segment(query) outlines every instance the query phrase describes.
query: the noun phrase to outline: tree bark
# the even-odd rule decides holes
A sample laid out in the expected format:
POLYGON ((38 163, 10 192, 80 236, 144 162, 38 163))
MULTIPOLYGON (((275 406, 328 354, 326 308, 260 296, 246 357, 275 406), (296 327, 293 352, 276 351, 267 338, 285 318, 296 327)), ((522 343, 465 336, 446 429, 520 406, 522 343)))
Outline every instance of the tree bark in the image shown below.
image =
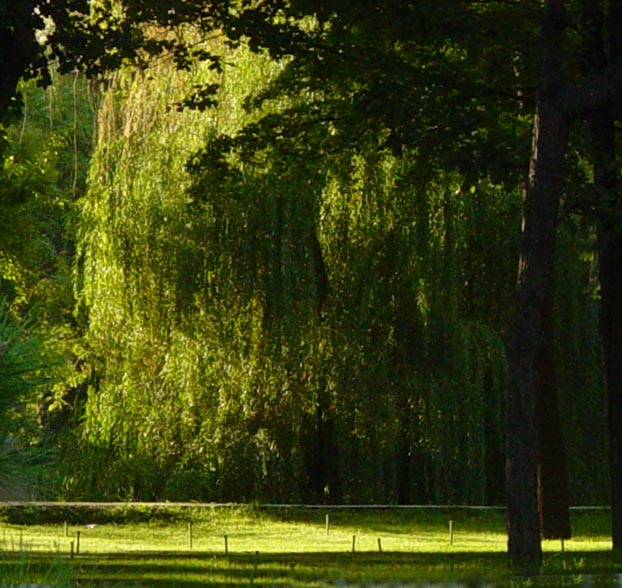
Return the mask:
MULTIPOLYGON (((619 224, 619 214, 621 206, 618 173, 616 137, 616 118, 620 118, 618 102, 619 90, 613 85, 611 90, 595 103, 590 104, 589 117, 596 200, 595 205, 598 212, 597 227, 597 242, 601 293, 600 316, 600 330, 604 354, 607 397, 607 414, 610 472, 611 532, 613 550, 622 550, 622 368, 622 280, 622 235, 619 224)), ((583 48, 586 71, 607 72, 618 62, 622 56, 622 40, 618 34, 622 23, 622 1, 610 0, 606 15, 599 4, 584 0, 582 7, 582 23, 584 31, 583 48)))
POLYGON ((620 311, 622 305, 622 233, 610 223, 600 221, 598 229, 599 265, 601 289, 601 335, 603 343, 607 391, 608 429, 610 468, 612 546, 614 550, 622 550, 622 368, 622 315, 620 311))
POLYGON ((597 234, 601 293, 600 314, 600 331, 603 345, 607 394, 607 413, 610 471, 611 530, 613 550, 622 550, 622 368, 622 295, 622 237, 616 212, 620 207, 618 181, 617 177, 615 120, 607 111, 600 111, 593 116, 591 123, 595 183, 597 192, 600 196, 597 234))
POLYGON ((520 259, 515 297, 515 312, 511 330, 508 351, 510 374, 507 416, 507 458, 506 465, 508 552, 515 567, 525 570, 535 570, 539 568, 542 558, 537 498, 537 438, 536 415, 538 360, 543 339, 543 318, 546 302, 551 295, 556 226, 562 185, 568 126, 560 101, 562 85, 562 50, 564 35, 564 9, 562 0, 547 0, 544 8, 542 26, 542 54, 540 68, 538 101, 534 127, 531 162, 524 209, 520 259))
POLYGON ((549 296, 545 304, 543 319, 543 337, 538 364, 537 432, 538 438, 538 499, 542 536, 547 539, 568 539, 571 535, 569 511, 569 500, 568 477, 566 462, 566 454, 562 434, 558 402, 558 393, 555 363, 555 347, 554 310, 553 297, 549 296))
MULTIPOLYGON (((616 139, 616 122, 612 111, 619 101, 619 93, 594 117, 592 127, 595 146, 594 169, 595 180, 605 198, 604 214, 600 215, 597 231, 601 293, 600 329, 604 352, 607 395, 607 411, 610 473, 612 549, 616 551, 622 550, 622 270, 622 230, 620 226, 620 211, 622 207, 619 184, 616 139)), ((619 33, 622 22, 622 1, 610 0, 606 26, 610 59, 618 63, 622 58, 622 40, 619 33)))
MULTIPOLYGON (((309 433, 309 454, 307 458, 309 489, 310 496, 314 501, 323 503, 327 501, 337 503, 341 501, 342 494, 337 463, 338 447, 336 440, 334 410, 331 404, 331 394, 327 386, 327 377, 322 373, 317 386, 315 405, 315 411, 309 433)), ((309 229, 307 241, 312 261, 316 287, 316 319, 320 325, 324 321, 326 307, 330 294, 330 281, 321 245, 319 240, 317 227, 313 225, 309 229)))

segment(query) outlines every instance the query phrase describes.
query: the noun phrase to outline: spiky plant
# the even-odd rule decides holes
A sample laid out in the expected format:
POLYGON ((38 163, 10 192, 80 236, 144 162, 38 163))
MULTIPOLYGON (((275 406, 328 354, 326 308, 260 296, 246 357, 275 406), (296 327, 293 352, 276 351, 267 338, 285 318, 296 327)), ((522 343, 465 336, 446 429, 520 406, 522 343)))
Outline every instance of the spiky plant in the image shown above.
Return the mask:
POLYGON ((45 353, 42 339, 33 330, 34 321, 31 316, 21 320, 11 311, 5 301, 0 299, 0 500, 32 498, 43 467, 40 462, 45 461, 45 454, 29 441, 27 407, 32 402, 45 379, 45 353))

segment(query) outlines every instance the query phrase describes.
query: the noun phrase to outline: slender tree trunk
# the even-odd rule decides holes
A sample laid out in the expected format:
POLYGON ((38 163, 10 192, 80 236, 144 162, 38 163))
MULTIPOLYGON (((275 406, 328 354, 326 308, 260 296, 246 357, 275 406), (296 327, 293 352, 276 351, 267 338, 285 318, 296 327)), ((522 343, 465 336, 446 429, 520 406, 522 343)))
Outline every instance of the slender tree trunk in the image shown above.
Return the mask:
POLYGON ((562 0, 547 0, 544 10, 542 28, 542 54, 537 112, 535 120, 531 163, 524 210, 521 250, 515 298, 515 312, 508 348, 510 375, 507 416, 507 458, 506 467, 508 550, 513 564, 518 568, 532 570, 539 568, 542 557, 537 498, 537 442, 536 415, 538 359, 543 339, 543 318, 546 302, 551 295, 556 225, 562 184, 568 125, 559 101, 562 84, 562 49, 564 34, 564 13, 562 0))
POLYGON ((492 373, 488 369, 484 375, 485 404, 484 432, 486 453, 485 462, 486 484, 486 499, 488 504, 496 505, 505 503, 504 474, 503 461, 505 453, 502 433, 499 429, 500 425, 497 408, 497 401, 494 397, 498 391, 493 389, 492 373))
POLYGON ((611 213, 620 207, 617 174, 615 120, 606 110, 602 110, 593 116, 591 124, 595 182, 598 193, 602 196, 597 230, 601 292, 600 329, 604 352, 607 395, 607 410, 610 468, 611 514, 612 549, 622 550, 622 344, 622 234, 619 229, 617 217, 611 213))
POLYGON ((565 448, 563 442, 558 402, 558 393, 554 354, 555 350, 554 313, 553 297, 549 296, 545 304, 543 319, 543 338, 538 365, 537 433, 538 437, 538 490, 539 508, 542 536, 548 539, 566 539, 571 537, 569 510, 569 495, 565 448))
MULTIPOLYGON (((310 433, 311 439, 310 455, 308 457, 308 468, 309 490, 314 500, 321 502, 340 502, 342 493, 337 464, 338 445, 336 441, 334 411, 331 405, 331 394, 327 386, 326 375, 322 374, 318 383, 314 418, 310 433)), ((316 319, 319 325, 324 321, 326 306, 330 293, 330 284, 329 277, 316 226, 310 226, 307 241, 312 260, 316 287, 316 319)))
POLYGON ((407 504, 412 503, 412 455, 411 426, 414 421, 406 391, 401 391, 400 398, 400 414, 398 418, 399 433, 398 434, 396 458, 395 466, 396 470, 396 494, 398 504, 407 504))
MULTIPOLYGON (((617 212, 621 208, 616 145, 616 118, 614 110, 618 95, 614 95, 592 109, 589 117, 592 146, 592 154, 598 211, 597 234, 601 291, 600 328, 604 354, 607 395, 607 412, 610 470, 611 532, 613 550, 622 550, 622 368, 622 265, 622 239, 617 212)), ((582 23, 584 30, 584 58, 588 72, 604 70, 610 60, 618 60, 622 54, 622 42, 619 32, 622 22, 622 1, 610 0, 606 15, 600 5, 588 0, 584 0, 582 7, 582 23)))
MULTIPOLYGON (((604 351, 607 394, 607 412, 610 467, 611 521, 612 548, 617 551, 622 550, 622 269, 622 233, 619 222, 619 213, 621 205, 616 146, 616 121, 608 108, 601 110, 593 125, 595 143, 602 158, 595 157, 595 178, 606 197, 605 213, 617 211, 609 219, 607 214, 600 219, 598 226, 598 244, 601 293, 600 328, 604 351)), ((619 60, 622 55, 622 40, 619 35, 622 24, 622 0, 610 0, 606 26, 611 60, 619 60)), ((619 97, 615 97, 613 102, 619 102, 619 97)))
POLYGON ((598 229, 599 265, 601 289, 601 331, 605 360, 607 391, 608 427, 610 466, 611 510, 611 521, 612 545, 614 550, 622 550, 622 368, 622 233, 610 223, 600 221, 598 229))

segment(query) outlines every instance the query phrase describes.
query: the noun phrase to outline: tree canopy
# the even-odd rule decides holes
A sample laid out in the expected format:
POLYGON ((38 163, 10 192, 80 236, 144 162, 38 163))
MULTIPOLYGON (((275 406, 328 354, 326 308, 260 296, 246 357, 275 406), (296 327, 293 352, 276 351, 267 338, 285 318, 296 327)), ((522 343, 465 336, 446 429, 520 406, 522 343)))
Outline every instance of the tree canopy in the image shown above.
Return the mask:
MULTIPOLYGON (((45 237, 54 264, 65 257, 75 262, 78 319, 58 319, 81 344, 71 350, 75 372, 49 398, 80 419, 64 437, 55 425, 56 443, 78 445, 84 472, 94 472, 105 461, 116 474, 103 481, 88 475, 66 477, 66 490, 80 496, 181 497, 192 478, 199 498, 426 501, 508 502, 509 550, 516 564, 539 565, 540 535, 567 536, 567 494, 562 429, 579 420, 581 400, 562 358, 581 357, 581 380, 597 396, 608 390, 613 505, 622 509, 618 382, 620 288, 615 271, 619 246, 616 121, 622 73, 616 32, 622 10, 619 0, 345 2, 264 0, 258 3, 125 0, 20 0, 0 9, 0 55, 6 65, 0 83, 0 116, 7 128, 2 193, 7 210, 18 210, 21 191, 31 197, 39 188, 20 171, 39 169, 45 184, 64 164, 56 151, 37 167, 35 155, 19 153, 28 105, 15 99, 19 81, 30 76, 47 85, 54 73, 73 75, 72 193, 60 174, 43 192, 62 191, 54 218, 64 236, 69 218, 59 208, 77 212, 67 248, 45 237), (89 76, 88 91, 97 96, 97 137, 86 187, 80 182, 77 82, 83 70, 89 76), (581 352, 594 347, 597 297, 601 297, 603 354, 581 352), (572 297, 553 279, 562 266, 569 273, 572 297), (593 285, 594 240, 598 242, 601 290, 593 285), (505 443, 508 462, 507 495, 500 493, 505 443), (565 388, 558 408, 558 382, 565 388)), ((36 280, 8 278, 8 266, 44 274, 42 258, 27 259, 31 232, 50 223, 39 205, 3 246, 5 280, 32 294, 36 280)), ((585 471, 585 444, 575 432, 568 461, 571 472, 585 471)), ((614 526, 614 546, 622 544, 622 527, 614 526)))

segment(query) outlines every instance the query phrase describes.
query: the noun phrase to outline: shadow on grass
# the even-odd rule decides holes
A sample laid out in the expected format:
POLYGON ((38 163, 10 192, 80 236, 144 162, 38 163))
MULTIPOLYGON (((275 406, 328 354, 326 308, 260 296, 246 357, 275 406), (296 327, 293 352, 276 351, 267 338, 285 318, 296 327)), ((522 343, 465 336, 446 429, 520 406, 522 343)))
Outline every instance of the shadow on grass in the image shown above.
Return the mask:
POLYGON ((454 507, 439 508, 432 510, 424 507, 403 509, 380 508, 352 509, 335 507, 323 509, 319 507, 313 509, 295 508, 285 508, 259 509, 256 516, 276 522, 289 522, 322 525, 328 515, 331 526, 354 527, 371 532, 393 532, 402 534, 410 528, 416 532, 432 530, 444 532, 450 520, 459 524, 461 529, 468 532, 505 532, 505 520, 503 511, 475 510, 466 508, 454 507))
POLYGON ((57 555, 35 553, 26 555, 4 551, 0 557, 0 585, 49 583, 58 586, 63 585, 121 587, 188 588, 196 587, 237 586, 308 588, 322 586, 427 586, 433 583, 466 587, 482 586, 543 587, 589 585, 581 583, 588 577, 592 587, 621 587, 622 565, 611 552, 591 552, 553 555, 547 558, 540 577, 524 582, 512 573, 504 553, 410 553, 397 552, 327 553, 239 554, 229 555, 189 552, 141 552, 119 554, 80 555, 71 560, 57 555), (55 579, 59 569, 64 580, 60 582, 55 579))
MULTIPOLYGON (((501 554, 457 554, 445 555, 433 553, 304 553, 219 555, 188 553, 135 552, 123 554, 79 555, 72 560, 66 559, 66 566, 70 568, 70 576, 84 586, 123 586, 136 585, 163 588, 200 586, 204 587, 249 585, 258 586, 275 586, 304 588, 318 585, 405 584, 433 581, 472 581, 476 579, 497 580, 506 572, 505 559, 501 554), (497 575, 494 579, 490 572, 494 569, 497 575)), ((27 583, 38 582, 50 577, 48 572, 54 561, 54 556, 36 553, 28 554, 26 564, 24 556, 5 552, 0 560, 0 578, 14 578, 16 570, 27 568, 31 578, 27 583)))

